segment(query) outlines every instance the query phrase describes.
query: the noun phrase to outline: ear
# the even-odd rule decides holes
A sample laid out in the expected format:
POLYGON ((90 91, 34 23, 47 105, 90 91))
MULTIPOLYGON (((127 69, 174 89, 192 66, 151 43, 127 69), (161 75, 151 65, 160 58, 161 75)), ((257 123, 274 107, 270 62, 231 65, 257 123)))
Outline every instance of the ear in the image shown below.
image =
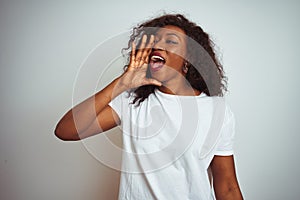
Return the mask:
POLYGON ((189 62, 185 61, 182 68, 182 71, 186 74, 188 71, 189 70, 188 63, 189 62))

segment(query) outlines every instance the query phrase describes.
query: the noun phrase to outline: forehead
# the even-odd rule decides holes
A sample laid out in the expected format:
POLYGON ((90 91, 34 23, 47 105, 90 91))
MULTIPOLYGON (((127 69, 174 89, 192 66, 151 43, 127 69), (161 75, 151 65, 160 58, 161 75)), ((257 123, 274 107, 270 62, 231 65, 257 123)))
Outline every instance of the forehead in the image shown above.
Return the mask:
POLYGON ((176 26, 170 25, 166 25, 166 26, 159 28, 157 32, 156 31, 156 35, 174 34, 180 37, 185 37, 185 33, 184 30, 183 30, 180 28, 176 26))

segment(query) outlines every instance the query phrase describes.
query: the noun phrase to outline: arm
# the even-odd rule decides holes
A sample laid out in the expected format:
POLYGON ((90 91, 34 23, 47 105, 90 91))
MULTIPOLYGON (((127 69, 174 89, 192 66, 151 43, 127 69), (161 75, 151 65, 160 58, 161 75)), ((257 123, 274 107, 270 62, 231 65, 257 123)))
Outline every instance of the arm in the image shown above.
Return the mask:
POLYGON ((162 84, 156 80, 152 79, 146 77, 148 59, 154 39, 153 35, 146 46, 147 37, 144 36, 139 50, 135 54, 135 45, 133 42, 131 56, 129 66, 125 73, 113 81, 101 91, 90 97, 67 112, 58 123, 55 129, 55 135, 62 140, 79 140, 108 130, 116 126, 120 123, 120 119, 112 108, 108 105, 112 99, 127 90, 144 85, 151 84, 160 86, 162 84))
POLYGON ((101 91, 90 97, 67 112, 58 123, 55 130, 55 135, 59 138, 63 140, 78 140, 103 132, 112 128, 119 124, 120 120, 116 113, 107 105, 111 100, 121 93, 126 90, 126 87, 119 85, 119 77, 111 83, 101 91))
POLYGON ((215 192, 216 198, 219 200, 241 200, 243 199, 239 186, 236 176, 233 156, 215 156, 213 159, 210 167, 211 167, 213 178, 213 184, 215 192))

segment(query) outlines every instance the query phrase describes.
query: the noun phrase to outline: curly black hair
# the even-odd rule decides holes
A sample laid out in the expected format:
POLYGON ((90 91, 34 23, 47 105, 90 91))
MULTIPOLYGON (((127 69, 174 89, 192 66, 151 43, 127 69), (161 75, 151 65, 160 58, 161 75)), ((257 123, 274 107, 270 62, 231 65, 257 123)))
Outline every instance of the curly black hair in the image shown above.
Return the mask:
MULTIPOLYGON (((193 88, 205 93, 207 96, 223 96, 225 91, 227 91, 227 78, 224 74, 223 66, 221 65, 216 56, 214 49, 214 44, 207 33, 203 31, 203 29, 195 23, 190 21, 182 14, 165 14, 165 15, 149 20, 141 24, 134 28, 128 42, 128 47, 122 50, 129 50, 132 42, 134 41, 139 45, 141 36, 145 34, 148 35, 154 34, 158 29, 168 25, 176 26, 182 29, 188 37, 187 46, 188 58, 186 58, 188 65, 188 71, 186 75, 186 79, 193 88)), ((138 105, 146 99, 154 91, 157 86, 151 85, 144 85, 130 92, 135 92, 135 96, 133 103, 138 105)), ((147 73, 147 77, 151 77, 149 70, 147 73)), ((129 66, 125 65, 124 70, 129 66)))

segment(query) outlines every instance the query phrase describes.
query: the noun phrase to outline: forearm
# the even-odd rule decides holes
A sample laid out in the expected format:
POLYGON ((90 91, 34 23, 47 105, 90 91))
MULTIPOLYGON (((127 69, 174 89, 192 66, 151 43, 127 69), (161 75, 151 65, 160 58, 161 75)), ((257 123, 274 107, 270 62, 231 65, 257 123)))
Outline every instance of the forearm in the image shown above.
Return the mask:
POLYGON ((239 187, 237 185, 236 187, 228 188, 227 190, 221 191, 216 191, 216 199, 219 200, 243 200, 242 194, 239 187))
POLYGON ((212 173, 213 177, 213 184, 215 193, 217 200, 241 200, 243 199, 238 182, 235 171, 234 160, 233 156, 215 156, 212 161, 211 166, 212 173))
MULTIPOLYGON (((142 45, 136 54, 135 49, 135 45, 132 46, 132 51, 129 65, 126 71, 119 77, 102 90, 96 94, 79 104, 67 112, 59 122, 55 130, 55 135, 64 140, 79 140, 83 135, 88 136, 103 132, 103 130, 108 130, 116 125, 115 117, 112 110, 107 106, 110 101, 117 96, 128 89, 137 88, 144 85, 154 85, 161 86, 161 82, 146 76, 148 65, 148 60, 151 50, 152 45, 154 41, 154 37, 152 36, 146 47, 142 45), (98 125, 102 123, 105 128, 103 129, 98 125)), ((144 35, 142 40, 144 45, 145 45, 148 36, 144 35)))
POLYGON ((118 83, 120 78, 120 77, 113 81, 107 86, 105 88, 76 106, 68 111, 62 118, 56 126, 55 133, 58 137, 63 138, 70 139, 79 137, 80 133, 84 132, 95 119, 100 112, 108 105, 110 101, 120 94, 126 90, 126 87, 118 83))

